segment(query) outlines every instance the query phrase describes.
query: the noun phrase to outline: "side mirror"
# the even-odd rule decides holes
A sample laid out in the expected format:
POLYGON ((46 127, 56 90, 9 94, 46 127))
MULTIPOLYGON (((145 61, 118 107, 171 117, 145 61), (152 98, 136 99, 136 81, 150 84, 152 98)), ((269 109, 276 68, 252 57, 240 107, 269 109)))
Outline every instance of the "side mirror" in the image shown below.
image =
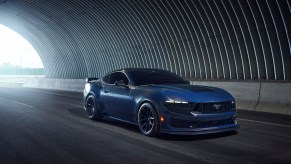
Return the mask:
POLYGON ((118 80, 120 81, 117 81, 113 84, 116 86, 124 86, 125 88, 126 85, 124 81, 122 80, 118 80))

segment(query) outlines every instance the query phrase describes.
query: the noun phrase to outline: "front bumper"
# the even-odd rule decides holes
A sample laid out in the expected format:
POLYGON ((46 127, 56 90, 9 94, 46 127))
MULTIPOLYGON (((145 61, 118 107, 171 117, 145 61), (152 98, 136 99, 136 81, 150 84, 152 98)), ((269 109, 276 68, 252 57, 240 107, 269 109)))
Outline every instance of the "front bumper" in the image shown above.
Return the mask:
POLYGON ((199 114, 191 116, 187 115, 173 113, 169 112, 166 112, 162 114, 164 116, 165 120, 164 122, 161 122, 161 133, 175 134, 188 135, 196 135, 203 134, 216 133, 230 131, 237 130, 239 127, 235 118, 236 116, 236 112, 217 113, 215 114, 199 114))

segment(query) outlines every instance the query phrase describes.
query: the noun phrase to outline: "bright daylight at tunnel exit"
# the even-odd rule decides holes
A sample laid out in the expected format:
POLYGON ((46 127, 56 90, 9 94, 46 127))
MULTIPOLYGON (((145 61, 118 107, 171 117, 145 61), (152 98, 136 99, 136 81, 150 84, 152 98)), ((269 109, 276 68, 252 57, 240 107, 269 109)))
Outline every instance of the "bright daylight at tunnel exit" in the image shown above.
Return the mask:
POLYGON ((0 76, 11 75, 44 75, 44 69, 43 64, 39 56, 36 51, 30 43, 24 38, 19 34, 11 29, 1 24, 0 25, 0 76))

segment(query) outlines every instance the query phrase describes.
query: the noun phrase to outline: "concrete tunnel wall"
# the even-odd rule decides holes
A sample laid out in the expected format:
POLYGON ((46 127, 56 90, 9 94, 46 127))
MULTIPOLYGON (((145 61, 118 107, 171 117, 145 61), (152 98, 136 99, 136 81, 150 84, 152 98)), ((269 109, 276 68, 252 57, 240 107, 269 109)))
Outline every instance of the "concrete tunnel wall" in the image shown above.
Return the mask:
POLYGON ((0 0, 0 23, 5 25, 18 32, 32 44, 39 54, 43 62, 48 77, 61 78, 82 78, 90 76, 98 77, 111 70, 127 67, 142 67, 161 68, 169 70, 187 78, 204 79, 271 79, 286 80, 291 79, 290 19, 290 0, 284 0, 170 0, 106 0, 76 1, 16 0, 0 0))

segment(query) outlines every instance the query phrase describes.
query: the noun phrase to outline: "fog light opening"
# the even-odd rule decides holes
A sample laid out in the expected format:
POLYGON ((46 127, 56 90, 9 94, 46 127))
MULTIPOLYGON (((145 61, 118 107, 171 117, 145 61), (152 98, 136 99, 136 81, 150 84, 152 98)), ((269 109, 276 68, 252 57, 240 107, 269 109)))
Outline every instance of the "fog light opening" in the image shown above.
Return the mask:
POLYGON ((160 119, 160 121, 163 122, 165 121, 165 119, 161 114, 160 119))

